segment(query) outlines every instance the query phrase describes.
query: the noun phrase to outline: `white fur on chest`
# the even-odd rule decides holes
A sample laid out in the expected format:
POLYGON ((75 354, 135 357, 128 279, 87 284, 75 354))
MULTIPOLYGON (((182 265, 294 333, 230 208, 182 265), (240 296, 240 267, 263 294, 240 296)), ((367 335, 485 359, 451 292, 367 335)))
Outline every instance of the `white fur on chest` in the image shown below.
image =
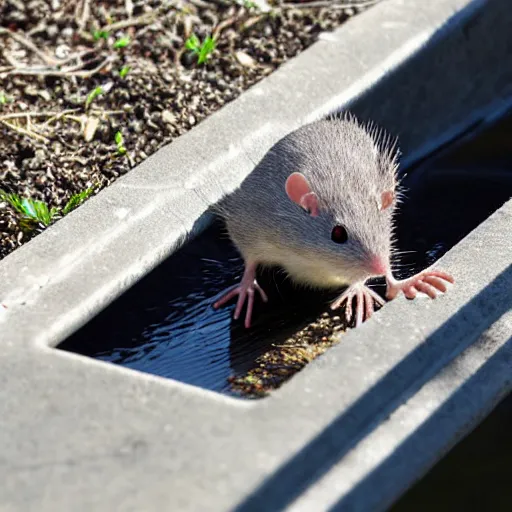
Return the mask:
POLYGON ((350 284, 350 279, 345 276, 337 269, 333 268, 330 264, 323 262, 308 255, 296 253, 280 249, 273 246, 259 247, 258 253, 254 259, 262 264, 273 265, 277 265, 283 267, 294 280, 308 285, 322 287, 322 288, 339 287, 350 284))

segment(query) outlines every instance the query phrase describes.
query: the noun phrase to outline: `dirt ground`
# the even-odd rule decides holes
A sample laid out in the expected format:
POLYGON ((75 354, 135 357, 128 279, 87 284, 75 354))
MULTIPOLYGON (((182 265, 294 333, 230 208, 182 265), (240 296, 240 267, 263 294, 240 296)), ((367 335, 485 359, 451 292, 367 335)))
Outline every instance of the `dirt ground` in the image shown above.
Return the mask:
MULTIPOLYGON (((123 0, 96 2, 85 0, 5 0, 0 3, 0 190, 44 202, 51 208, 62 208, 72 195, 93 188, 95 192, 107 186, 164 145, 169 143, 313 43, 321 32, 331 30, 379 0, 333 1, 197 0, 123 0)), ((44 228, 25 230, 19 214, 6 202, 0 202, 0 260, 44 228)))

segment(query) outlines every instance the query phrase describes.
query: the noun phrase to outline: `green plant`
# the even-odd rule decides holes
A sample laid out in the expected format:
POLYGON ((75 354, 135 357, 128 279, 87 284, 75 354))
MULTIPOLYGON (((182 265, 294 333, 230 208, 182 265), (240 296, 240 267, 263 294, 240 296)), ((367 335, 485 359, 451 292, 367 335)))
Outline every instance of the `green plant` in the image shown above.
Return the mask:
POLYGON ((100 86, 98 86, 92 90, 87 96, 85 104, 85 109, 88 109, 91 103, 99 96, 104 92, 103 88, 100 86))
POLYGON ((4 105, 8 102, 8 98, 6 94, 4 92, 0 91, 0 105, 4 105))
POLYGON ((115 41, 113 45, 114 48, 118 49, 126 47, 130 42, 130 37, 126 36, 123 36, 115 41))
POLYGON ((71 196, 66 205, 62 209, 62 214, 65 215, 83 203, 94 191, 94 186, 84 190, 71 196))
POLYGON ((39 226, 45 228, 55 221, 59 217, 67 214, 82 203, 94 192, 94 188, 91 187, 81 192, 73 195, 62 209, 55 207, 49 208, 45 202, 21 197, 17 194, 13 193, 8 193, 0 189, 0 200, 8 203, 20 217, 20 226, 25 231, 32 231, 39 226))
POLYGON ((13 193, 7 193, 0 189, 0 200, 7 202, 21 216, 20 223, 23 229, 32 230, 39 224, 45 227, 49 226, 57 216, 58 212, 58 208, 49 208, 47 204, 41 201, 26 198, 22 198, 18 195, 13 193))
POLYGON ((93 33, 93 37, 95 41, 98 41, 100 39, 108 39, 109 35, 109 32, 105 30, 95 30, 93 33))
POLYGON ((216 47, 216 39, 208 35, 201 44, 200 40, 194 33, 186 40, 185 47, 189 50, 193 52, 197 55, 197 60, 198 64, 203 64, 216 47))
POLYGON ((123 155, 126 154, 127 150, 124 146, 124 142, 122 134, 120 131, 116 132, 116 133, 114 138, 117 146, 117 151, 119 155, 123 155))
POLYGON ((244 7, 249 10, 250 9, 256 9, 259 7, 258 6, 255 1, 249 0, 237 0, 236 3, 244 7))
POLYGON ((119 70, 119 75, 121 78, 125 78, 129 72, 130 71, 130 67, 126 65, 119 70))

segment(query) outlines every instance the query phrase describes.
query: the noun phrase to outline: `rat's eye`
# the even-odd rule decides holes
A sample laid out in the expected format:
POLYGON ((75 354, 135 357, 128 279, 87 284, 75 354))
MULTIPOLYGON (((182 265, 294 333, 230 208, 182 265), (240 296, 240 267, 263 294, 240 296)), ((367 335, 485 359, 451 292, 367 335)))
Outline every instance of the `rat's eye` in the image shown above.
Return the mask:
POLYGON ((348 239, 348 235, 346 229, 342 226, 338 225, 333 228, 331 235, 331 239, 336 243, 340 244, 345 243, 348 239))

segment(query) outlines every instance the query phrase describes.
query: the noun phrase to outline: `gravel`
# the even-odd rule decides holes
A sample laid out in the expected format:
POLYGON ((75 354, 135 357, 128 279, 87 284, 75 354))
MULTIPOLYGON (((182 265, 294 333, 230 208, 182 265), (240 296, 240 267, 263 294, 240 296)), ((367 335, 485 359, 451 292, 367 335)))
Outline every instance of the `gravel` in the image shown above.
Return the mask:
MULTIPOLYGON (((4 0, 0 5, 0 189, 46 203, 50 207, 62 208, 72 195, 92 187, 97 191, 107 186, 164 145, 169 143, 313 43, 321 32, 333 30, 351 16, 379 0, 364 0, 360 2, 311 2, 296 2, 233 0, 120 0, 108 2, 93 2, 86 0, 4 0), (196 53, 186 49, 185 43, 194 33, 201 42, 211 35, 216 37, 216 47, 203 65, 199 65, 196 53)), ((40 231, 23 229, 19 216, 7 203, 0 202, 0 260, 40 231)))
POLYGON ((277 389, 310 362, 320 356, 331 347, 339 342, 339 334, 345 331, 347 327, 345 319, 341 316, 339 311, 335 312, 330 311, 323 313, 315 320, 289 338, 281 345, 277 345, 257 359, 254 367, 244 374, 239 376, 234 376, 228 379, 232 390, 244 398, 262 398, 269 395, 271 391, 277 389))

